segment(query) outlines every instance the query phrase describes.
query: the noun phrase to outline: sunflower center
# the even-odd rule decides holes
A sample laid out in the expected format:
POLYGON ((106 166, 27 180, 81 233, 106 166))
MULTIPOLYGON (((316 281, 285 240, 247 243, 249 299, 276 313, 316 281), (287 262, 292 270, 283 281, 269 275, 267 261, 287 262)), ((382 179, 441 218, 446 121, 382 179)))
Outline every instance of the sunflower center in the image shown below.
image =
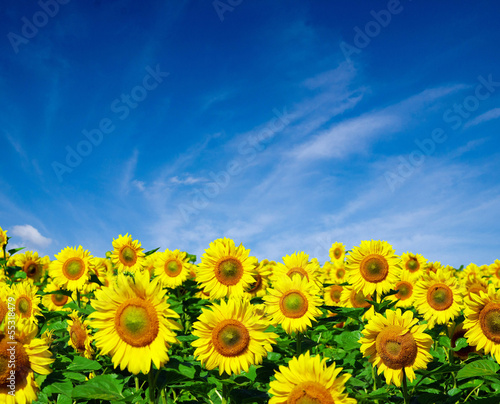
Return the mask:
POLYGON ((336 271, 336 275, 338 279, 342 279, 345 275, 345 270, 342 268, 341 268, 336 271))
POLYGON ((85 342, 87 338, 87 334, 79 321, 74 321, 72 328, 71 326, 70 335, 71 339, 73 343, 77 350, 82 351, 86 350, 85 349, 85 342))
POLYGON ((0 389, 4 391, 8 385, 13 384, 9 379, 11 376, 11 370, 15 370, 15 381, 14 385, 21 387, 25 381, 27 376, 31 372, 31 368, 29 358, 21 342, 15 340, 16 344, 8 344, 8 338, 2 335, 0 343, 0 389))
POLYGON ((134 249, 127 245, 126 245, 121 248, 119 255, 119 258, 121 262, 124 266, 132 266, 136 263, 137 259, 137 255, 134 249))
POLYGON ((250 293, 255 293, 259 291, 262 287, 263 286, 262 277, 260 274, 255 274, 254 277, 256 279, 254 283, 251 285, 249 290, 247 291, 250 293))
POLYGON ((307 272, 303 268, 299 267, 292 267, 287 273, 287 275, 291 278, 296 274, 298 274, 302 280, 305 276, 308 281, 309 281, 309 276, 307 272))
POLYGON ((341 297, 341 293, 343 289, 343 287, 338 285, 335 285, 331 287, 330 292, 330 296, 332 300, 336 303, 338 303, 339 302, 341 297))
POLYGON ((55 293, 51 295, 51 297, 52 303, 57 306, 64 306, 68 300, 68 296, 64 295, 60 293, 55 293))
POLYGON ((284 293, 280 300, 280 308, 283 315, 289 318, 300 318, 307 312, 308 308, 308 301, 306 297, 299 291, 295 290, 291 290, 284 293))
POLYGON ((367 300, 367 299, 371 300, 371 296, 365 296, 362 292, 362 291, 357 292, 354 290, 352 290, 350 298, 351 304, 352 304, 354 308, 367 308, 371 306, 371 305, 367 300))
POLYGON ((222 259, 216 266, 215 274, 217 279, 223 284, 227 286, 235 285, 239 282, 243 275, 243 267, 240 261, 237 259, 231 257, 222 259))
POLYGON ((21 313, 22 317, 29 317, 31 314, 31 300, 29 299, 25 296, 20 296, 22 297, 19 297, 16 304, 17 308, 17 311, 21 313))
POLYGON ((141 347, 148 346, 157 337, 159 330, 159 322, 158 315, 153 305, 149 302, 138 297, 129 299, 121 304, 116 313, 115 320, 115 328, 123 341, 135 347, 141 347))
POLYGON ((409 282, 403 281, 401 281, 397 283, 395 289, 399 291, 397 292, 395 296, 400 300, 405 300, 412 296, 413 287, 409 282))
POLYGON ((387 277, 389 270, 389 266, 387 260, 382 256, 378 254, 370 254, 363 258, 360 265, 360 271, 362 276, 365 280, 369 282, 376 283, 383 281, 387 277))
POLYGON ((85 265, 82 259, 76 257, 72 257, 64 262, 62 270, 65 277, 71 280, 76 280, 83 276, 85 272, 85 265))
POLYGON ((27 275, 28 277, 33 278, 37 274, 38 266, 36 262, 32 261, 27 261, 29 262, 26 262, 23 268, 23 270, 27 275))
POLYGON ((411 272, 415 272, 419 270, 420 266, 418 261, 417 259, 412 257, 412 258, 409 259, 406 264, 406 269, 411 272))
POLYGON ((498 303, 489 302, 481 311, 479 316, 479 320, 481 328, 485 336, 490 340, 496 343, 500 343, 500 304, 498 303))
POLYGON ((334 404, 334 401, 330 392, 321 384, 317 382, 311 381, 303 382, 297 385, 291 392, 288 397, 287 404, 334 404))
POLYGON ((180 273, 182 269, 182 264, 176 260, 175 259, 166 262, 164 267, 165 269, 165 273, 170 277, 177 277, 180 273))
POLYGON ((212 331, 212 343, 219 354, 228 357, 238 356, 247 350, 250 342, 250 335, 248 329, 239 321, 231 319, 226 319, 219 323, 212 331))
POLYGON ((338 259, 340 258, 342 254, 342 250, 338 247, 334 249, 334 256, 337 260, 338 259))
POLYGON ((401 336, 401 332, 405 330, 403 327, 395 325, 390 325, 382 330, 377 336, 376 341, 376 349, 381 359, 386 366, 392 369, 402 369, 400 368, 411 366, 414 362, 418 352, 418 347, 410 330, 401 336))
POLYGON ((445 284, 439 283, 429 288, 427 294, 427 301, 430 306, 434 309, 440 311, 448 309, 453 303, 453 293, 451 289, 445 284))

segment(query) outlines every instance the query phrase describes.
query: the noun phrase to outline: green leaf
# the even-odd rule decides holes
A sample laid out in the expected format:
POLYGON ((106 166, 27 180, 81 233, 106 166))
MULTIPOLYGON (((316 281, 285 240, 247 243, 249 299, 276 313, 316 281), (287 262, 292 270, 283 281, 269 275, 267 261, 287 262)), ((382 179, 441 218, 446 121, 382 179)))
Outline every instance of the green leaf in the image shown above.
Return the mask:
POLYGON ((107 374, 94 377, 87 382, 74 388, 72 396, 74 398, 80 398, 102 400, 108 401, 121 400, 124 398, 121 392, 123 387, 118 380, 107 374))
POLYGON ((457 340, 456 340, 455 344, 456 344, 455 348, 450 348, 454 351, 457 351, 464 348, 468 347, 467 339, 462 337, 457 340))
POLYGON ((71 397, 73 386, 72 382, 66 381, 68 382, 59 382, 53 383, 49 385, 45 388, 43 389, 44 393, 48 395, 49 396, 52 394, 61 394, 66 395, 69 397, 71 397))
POLYGON ((21 279, 26 279, 27 277, 26 273, 23 271, 16 271, 13 278, 14 280, 21 279))
POLYGON ((478 377, 493 376, 497 373, 500 368, 500 366, 498 363, 488 360, 480 360, 467 364, 461 369, 457 372, 457 379, 462 379, 467 378, 478 377))
POLYGON ((68 367, 67 369, 69 370, 78 371, 92 371, 101 369, 102 366, 96 361, 79 356, 76 356, 73 361, 68 367))
POLYGON ((69 397, 65 395, 61 394, 60 393, 57 399, 57 404, 72 404, 72 399, 69 397))
POLYGON ((189 379, 193 379, 196 373, 196 369, 192 366, 187 366, 183 364, 179 364, 179 372, 183 375, 189 378, 189 379))
POLYGON ((67 379, 73 380, 79 382, 85 382, 86 380, 86 378, 84 374, 75 372, 65 372, 64 374, 67 379))
POLYGON ((26 248, 27 247, 18 247, 20 248, 9 249, 8 251, 9 255, 12 255, 26 248))

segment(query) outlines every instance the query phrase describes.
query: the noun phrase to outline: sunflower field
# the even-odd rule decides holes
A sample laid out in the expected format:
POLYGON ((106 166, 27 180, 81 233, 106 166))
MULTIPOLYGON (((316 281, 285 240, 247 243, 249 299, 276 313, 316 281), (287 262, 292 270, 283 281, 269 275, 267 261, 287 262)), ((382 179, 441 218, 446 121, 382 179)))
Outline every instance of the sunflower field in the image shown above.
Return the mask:
POLYGON ((500 403, 500 260, 479 267, 474 264, 456 269, 409 252, 398 256, 388 242, 375 240, 365 241, 347 251, 341 242, 332 243, 329 260, 322 265, 303 251, 284 256, 281 263, 253 257, 248 249, 225 237, 211 242, 200 259, 181 250, 147 250, 128 233, 113 240, 105 257, 95 257, 82 247, 66 247, 52 258, 30 251, 9 248, 7 230, 0 231, 0 403, 268 403, 322 404, 381 403, 500 403))

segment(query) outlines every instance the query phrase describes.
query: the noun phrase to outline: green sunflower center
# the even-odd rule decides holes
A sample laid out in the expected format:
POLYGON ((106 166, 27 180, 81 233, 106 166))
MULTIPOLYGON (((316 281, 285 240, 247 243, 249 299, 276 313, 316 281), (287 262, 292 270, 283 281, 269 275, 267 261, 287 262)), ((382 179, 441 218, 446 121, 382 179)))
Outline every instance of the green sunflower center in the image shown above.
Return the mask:
POLYGON ((406 268, 411 272, 414 272, 418 270, 419 268, 419 263, 417 259, 415 258, 410 258, 406 264, 406 268))
POLYGON ((55 305, 59 306, 63 306, 67 302, 68 298, 69 297, 60 293, 55 293, 51 295, 52 301, 55 305))
POLYGON ((446 285, 442 283, 439 283, 432 286, 428 289, 427 296, 427 301, 430 306, 434 309, 438 311, 442 311, 447 309, 452 306, 453 302, 453 293, 451 289, 446 285))
POLYGON ((83 276, 85 272, 85 264, 79 257, 74 257, 67 260, 63 265, 63 273, 65 277, 71 280, 76 280, 83 276))
POLYGON ((230 357, 238 356, 246 351, 250 342, 250 335, 246 326, 241 322, 236 320, 228 319, 221 322, 212 330, 212 342, 216 350, 223 356, 230 357))
POLYGON ((308 308, 308 301, 306 296, 302 292, 293 290, 287 292, 281 297, 280 302, 280 308, 283 314, 284 315, 289 318, 300 318, 307 312, 308 308))
POLYGON ((123 341, 135 347, 143 347, 149 345, 157 337, 159 329, 159 322, 158 315, 153 305, 148 301, 138 298, 133 298, 124 302, 118 309, 115 318, 115 328, 123 341))
POLYGON ((178 276, 182 269, 182 265, 176 260, 175 259, 173 260, 167 261, 165 265, 165 272, 168 276, 173 277, 174 277, 178 276))
POLYGON ((399 291, 396 295, 396 297, 400 300, 405 300, 409 298, 412 294, 413 286, 409 283, 405 281, 402 281, 397 283, 395 289, 399 291))
POLYGON ((485 336, 490 340, 496 343, 500 343, 500 303, 489 302, 480 312, 479 320, 481 328, 485 336))
POLYGON ((345 270, 342 268, 341 268, 336 271, 336 275, 338 279, 342 279, 345 275, 345 270))
POLYGON ((136 263, 137 257, 135 250, 133 249, 129 246, 124 246, 121 251, 120 254, 121 261, 124 265, 128 266, 132 266, 136 263))
POLYGON ((334 256, 337 260, 338 259, 340 258, 342 254, 342 250, 341 249, 337 247, 338 248, 335 248, 334 252, 334 256))
POLYGON ((230 257, 231 258, 225 258, 216 264, 216 269, 215 274, 218 280, 224 285, 229 286, 236 285, 240 280, 243 275, 243 267, 241 263, 238 259, 230 257))
POLYGON ((341 295, 343 289, 342 286, 333 286, 330 291, 330 296, 332 300, 336 303, 337 303, 340 301, 341 295))
POLYGON ((367 300, 367 299, 371 300, 371 296, 365 296, 362 291, 357 292, 353 289, 351 293, 350 300, 354 308, 367 308, 371 306, 371 305, 367 300))
POLYGON ((334 404, 334 401, 330 392, 321 384, 317 382, 309 381, 300 383, 293 389, 289 395, 287 403, 292 404, 334 404))
POLYGON ((20 313, 24 316, 29 316, 31 308, 31 304, 29 300, 25 297, 20 297, 18 300, 17 304, 17 308, 20 313))
POLYGON ((360 265, 360 271, 362 276, 365 280, 369 282, 376 283, 383 281, 387 276, 389 272, 389 266, 387 260, 382 255, 376 254, 371 254, 363 258, 360 265))

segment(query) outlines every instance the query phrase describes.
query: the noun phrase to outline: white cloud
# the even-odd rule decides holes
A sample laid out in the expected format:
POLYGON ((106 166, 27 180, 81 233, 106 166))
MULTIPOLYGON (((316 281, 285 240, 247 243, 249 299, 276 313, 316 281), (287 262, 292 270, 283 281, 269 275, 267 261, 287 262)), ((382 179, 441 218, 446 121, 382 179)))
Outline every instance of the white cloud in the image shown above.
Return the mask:
POLYGON ((500 118, 500 108, 494 108, 480 115, 472 120, 468 122, 464 125, 464 128, 467 128, 481 124, 481 123, 489 121, 495 119, 500 118))
MULTIPOLYGON (((42 236, 37 229, 30 225, 26 224, 27 225, 19 225, 13 226, 10 230, 11 235, 15 236, 20 238, 22 243, 28 243, 33 245, 37 247, 43 248, 48 246, 52 243, 52 239, 42 236)), ((18 240, 16 244, 19 244, 18 240)))
POLYGON ((170 178, 170 182, 175 184, 186 185, 190 185, 201 182, 205 181, 205 179, 201 178, 196 178, 192 176, 187 176, 186 178, 182 179, 181 179, 177 176, 175 176, 170 178))

